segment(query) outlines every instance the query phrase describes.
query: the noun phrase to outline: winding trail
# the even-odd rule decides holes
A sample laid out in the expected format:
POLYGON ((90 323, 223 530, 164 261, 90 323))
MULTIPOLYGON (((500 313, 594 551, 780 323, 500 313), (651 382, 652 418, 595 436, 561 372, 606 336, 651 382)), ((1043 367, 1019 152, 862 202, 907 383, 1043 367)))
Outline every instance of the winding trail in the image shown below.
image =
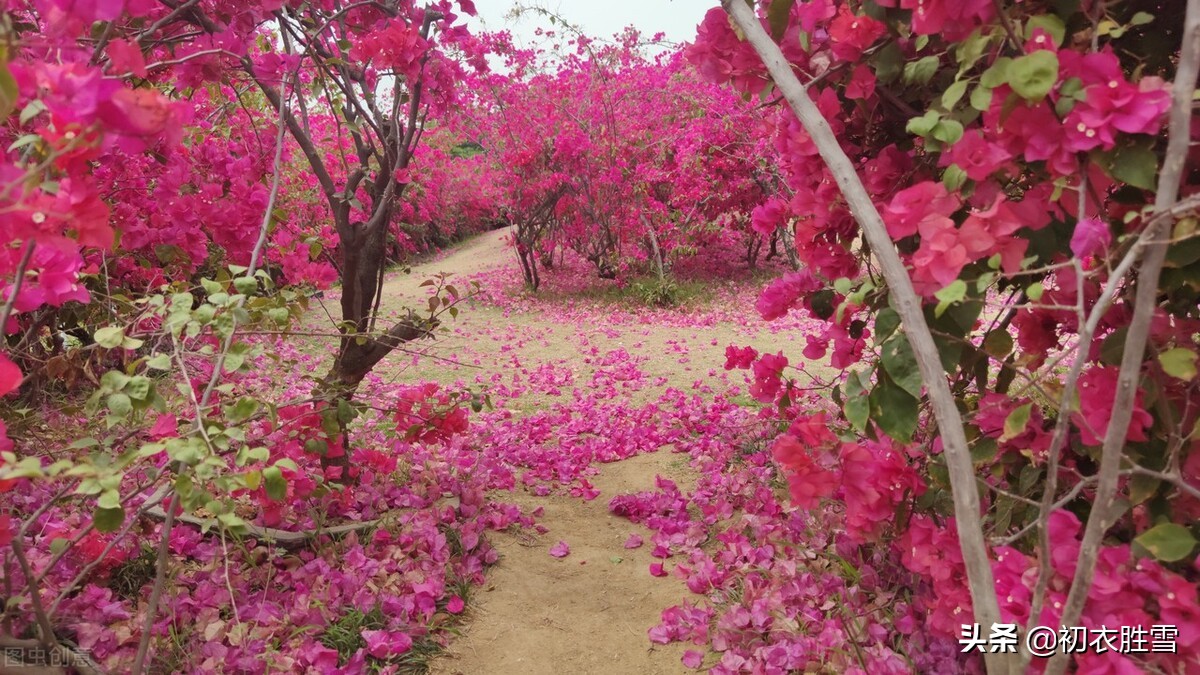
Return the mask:
MULTIPOLYGON (((654 489, 657 475, 674 480, 686 491, 696 480, 687 458, 666 447, 598 467, 599 473, 588 478, 600 493, 591 500, 565 494, 538 496, 521 486, 496 496, 535 513, 542 534, 528 531, 494 533, 488 536, 500 553, 500 561, 488 570, 486 586, 473 592, 461 634, 431 666, 437 674, 691 673, 680 661, 687 644, 653 645, 646 636, 664 608, 696 599, 677 578, 651 576, 650 531, 609 513, 608 502, 615 495, 654 489), (547 553, 560 540, 568 542, 571 554, 561 559, 547 553), (648 545, 626 550, 625 541, 636 532, 648 545)), ((539 311, 507 312, 484 302, 463 309, 433 350, 391 355, 376 372, 385 381, 473 382, 478 376, 510 376, 515 368, 534 369, 546 363, 573 374, 576 382, 592 380, 598 369, 596 354, 625 349, 650 383, 628 394, 632 403, 648 402, 669 386, 690 391, 722 368, 729 343, 766 345, 789 350, 790 334, 749 334, 744 326, 720 325, 704 328, 645 325, 571 325, 539 311)), ((420 283, 438 272, 463 277, 516 262, 503 240, 504 230, 478 236, 436 259, 414 266, 410 275, 390 275, 383 288, 383 313, 399 313, 405 306, 421 306, 429 290, 420 283)), ((569 400, 573 393, 568 385, 557 398, 541 391, 502 400, 513 415, 529 414, 569 400)))

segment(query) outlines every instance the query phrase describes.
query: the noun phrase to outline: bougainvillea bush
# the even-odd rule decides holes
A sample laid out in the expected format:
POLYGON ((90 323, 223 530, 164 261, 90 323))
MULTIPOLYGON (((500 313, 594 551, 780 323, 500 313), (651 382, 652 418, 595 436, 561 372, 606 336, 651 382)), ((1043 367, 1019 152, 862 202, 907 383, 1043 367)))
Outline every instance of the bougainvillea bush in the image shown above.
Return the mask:
MULTIPOLYGON (((768 320, 799 311, 825 324, 809 336, 803 359, 827 359, 846 374, 833 393, 837 417, 796 412, 771 447, 797 507, 810 514, 837 513, 840 553, 865 562, 889 556, 888 569, 913 575, 883 592, 903 588, 922 632, 932 639, 956 638, 981 617, 1022 626, 1176 626, 1180 634, 1177 653, 1091 653, 1072 656, 1081 672, 1194 671, 1200 612, 1196 590, 1196 398, 1197 320, 1194 173, 1190 125, 1195 72, 1195 3, 1186 3, 794 2, 773 0, 735 22, 721 7, 709 11, 687 56, 707 77, 771 102, 770 133, 788 189, 756 210, 754 226, 793 235, 804 269, 769 284, 755 308, 768 320), (973 552, 959 543, 964 517, 986 538, 986 558, 964 561, 973 552), (939 359, 948 387, 936 386, 922 369, 921 357, 939 359), (827 129, 801 122, 801 85, 827 129), (950 494, 977 490, 982 512, 964 512, 950 494), (900 276, 885 267, 879 241, 899 252, 900 276), (955 460, 968 457, 967 482, 954 482, 955 460), (916 333, 926 331, 937 351, 920 353, 916 333), (951 425, 962 425, 967 444, 952 448, 951 425), (942 393, 952 397, 951 415, 934 410, 942 393), (967 575, 987 580, 973 598, 967 575)), ((789 407, 788 357, 732 349, 729 367, 752 369, 760 401, 789 407)), ((989 657, 989 670, 1021 669, 1029 655, 989 657)), ((955 657, 962 668, 981 667, 982 654, 955 657)))

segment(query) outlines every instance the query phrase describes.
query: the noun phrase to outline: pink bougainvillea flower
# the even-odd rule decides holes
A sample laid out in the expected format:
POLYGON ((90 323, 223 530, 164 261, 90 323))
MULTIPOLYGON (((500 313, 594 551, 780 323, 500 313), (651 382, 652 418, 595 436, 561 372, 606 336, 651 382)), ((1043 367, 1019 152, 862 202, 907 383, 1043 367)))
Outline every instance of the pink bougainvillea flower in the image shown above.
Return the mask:
POLYGON ((686 650, 681 657, 681 662, 687 667, 695 669, 701 668, 703 661, 703 654, 695 650, 686 650))
POLYGON ((663 563, 660 562, 656 563, 652 563, 649 567, 649 571, 652 576, 657 577, 665 577, 668 573, 665 571, 663 563))
POLYGON ((972 181, 984 181, 994 173, 1004 167, 1013 155, 997 144, 985 140, 981 132, 973 131, 967 133, 951 148, 950 152, 942 156, 941 165, 955 164, 961 168, 972 181))
POLYGON ((564 541, 560 541, 551 547, 549 551, 550 555, 557 558, 564 558, 570 554, 570 546, 564 541))
POLYGON ((641 547, 643 544, 643 538, 639 535, 633 532, 627 539, 624 544, 624 548, 629 549, 633 549, 641 547))
POLYGON ((749 346, 741 348, 730 345, 726 348, 726 362, 724 366, 725 370, 740 369, 749 369, 755 360, 758 358, 759 354, 756 350, 749 346))
POLYGON ((19 367, 9 359, 7 355, 0 353, 0 396, 5 395, 17 389, 22 381, 23 377, 22 373, 19 367))
POLYGON ((138 77, 145 78, 147 74, 146 64, 141 50, 134 41, 123 39, 114 39, 109 42, 106 51, 109 57, 112 74, 121 75, 128 73, 132 73, 138 77))
POLYGON ((811 509, 819 505, 820 499, 832 495, 838 486, 837 476, 816 463, 804 445, 795 437, 788 433, 776 439, 772 447, 772 454, 775 459, 784 469, 793 503, 802 508, 811 509))
POLYGON ((922 224, 933 225, 937 227, 953 226, 953 222, 949 217, 962 205, 956 195, 949 194, 941 182, 925 181, 898 192, 884 210, 883 215, 889 234, 893 239, 901 239, 916 234, 922 224))
POLYGON ((450 598, 446 605, 446 610, 452 614, 459 614, 465 609, 465 601, 459 596, 455 595, 450 598))
MULTIPOLYGON (((1101 446, 1109 424, 1115 399, 1119 369, 1114 366, 1093 366, 1079 378, 1078 385, 1080 401, 1080 410, 1072 414, 1072 422, 1078 427, 1084 445, 1101 446)), ((1153 424, 1153 417, 1143 407, 1144 391, 1139 387, 1136 394, 1133 411, 1124 440, 1138 442, 1148 440, 1144 431, 1153 424)))
POLYGON ((366 650, 371 656, 381 659, 386 659, 406 653, 412 648, 413 642, 412 638, 409 634, 402 631, 376 630, 364 630, 361 634, 366 644, 366 650))
POLYGON ((1070 248, 1076 257, 1083 259, 1087 259, 1107 249, 1113 239, 1107 222, 1095 217, 1090 217, 1077 222, 1070 243, 1070 248))
POLYGON ((837 16, 830 24, 829 35, 833 42, 832 49, 834 56, 845 61, 856 61, 866 49, 886 33, 886 25, 866 15, 857 15, 843 4, 837 16))

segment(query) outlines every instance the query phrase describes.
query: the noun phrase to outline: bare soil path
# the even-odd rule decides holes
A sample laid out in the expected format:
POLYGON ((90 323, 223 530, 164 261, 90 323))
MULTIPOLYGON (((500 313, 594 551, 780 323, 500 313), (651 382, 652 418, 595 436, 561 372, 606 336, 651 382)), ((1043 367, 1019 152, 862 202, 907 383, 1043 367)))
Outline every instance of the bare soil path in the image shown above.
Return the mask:
MULTIPOLYGON (((654 489, 656 475, 673 479, 685 490, 695 482, 686 457, 667 447, 599 467, 601 473, 589 479, 601 494, 590 501, 567 495, 540 496, 520 491, 496 495, 530 510, 542 508, 538 523, 548 529, 544 534, 503 532, 490 535, 502 558, 488 572, 488 584, 472 596, 462 633, 432 665, 433 673, 475 675, 590 673, 693 673, 680 662, 686 645, 653 646, 646 635, 665 608, 695 598, 676 578, 651 576, 650 531, 608 513, 608 502, 615 495, 654 489), (562 559, 549 555, 549 548, 561 539, 569 544, 571 553, 562 559), (623 545, 633 532, 643 536, 647 544, 628 550, 623 545)), ((431 353, 393 354, 377 371, 384 381, 474 382, 479 375, 510 374, 516 368, 535 368, 543 364, 570 370, 576 381, 594 376, 598 366, 594 355, 624 348, 654 385, 629 393, 632 402, 650 400, 668 386, 688 390, 723 366, 725 347, 731 343, 788 346, 788 338, 781 335, 748 335, 744 327, 723 325, 701 328, 631 325, 616 330, 604 325, 567 325, 539 312, 508 313, 483 303, 464 308, 431 353)), ((504 230, 478 236, 437 259, 414 266, 411 275, 392 275, 384 284, 384 313, 422 304, 429 290, 420 283, 439 272, 463 277, 516 262, 503 240, 504 230)), ((569 386, 556 396, 542 392, 504 401, 514 414, 529 414, 573 395, 569 386)))

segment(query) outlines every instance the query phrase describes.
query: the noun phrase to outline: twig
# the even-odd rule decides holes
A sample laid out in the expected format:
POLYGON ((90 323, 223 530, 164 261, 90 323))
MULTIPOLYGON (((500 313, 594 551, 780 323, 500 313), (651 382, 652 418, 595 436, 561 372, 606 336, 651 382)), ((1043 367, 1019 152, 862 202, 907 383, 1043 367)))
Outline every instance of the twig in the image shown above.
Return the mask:
POLYGON ((11 314, 17 297, 21 289, 27 269, 32 257, 36 244, 35 240, 30 240, 14 274, 14 279, 10 290, 10 294, 0 312, 0 326, 6 325, 11 314))
MULTIPOLYGON (((286 549, 293 549, 305 547, 321 536, 326 535, 335 537, 377 526, 380 520, 370 520, 331 527, 306 530, 293 531, 247 524, 239 534, 244 537, 248 537, 271 543, 286 549)), ((176 521, 206 531, 215 527, 222 527, 216 519, 202 518, 185 514, 175 516, 176 521)), ((147 510, 145 515, 163 521, 169 516, 163 509, 155 507, 147 510)))

